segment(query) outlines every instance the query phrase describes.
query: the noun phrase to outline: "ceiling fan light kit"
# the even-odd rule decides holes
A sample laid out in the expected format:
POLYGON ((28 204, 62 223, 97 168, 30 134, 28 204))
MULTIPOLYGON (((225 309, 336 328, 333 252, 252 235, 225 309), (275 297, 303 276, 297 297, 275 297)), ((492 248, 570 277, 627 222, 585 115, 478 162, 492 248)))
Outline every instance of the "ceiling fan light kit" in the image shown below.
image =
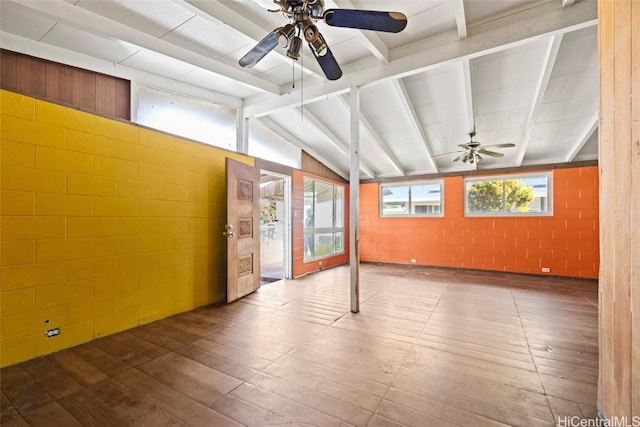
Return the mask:
POLYGON ((285 48, 288 46, 289 42, 295 31, 296 27, 293 24, 289 23, 282 27, 275 30, 277 37, 277 41, 279 46, 285 48))
POLYGON ((298 60, 300 56, 300 52, 302 44, 302 40, 300 37, 294 36, 291 40, 289 47, 287 51, 287 56, 295 60, 298 60))
POLYGON ((402 31, 407 26, 407 18, 403 13, 350 9, 329 9, 324 11, 324 0, 272 0, 278 8, 268 12, 281 13, 291 21, 282 27, 277 28, 270 33, 239 60, 239 66, 250 68, 256 64, 277 46, 287 48, 287 56, 295 60, 300 57, 301 40, 300 34, 304 38, 327 78, 331 80, 337 80, 342 76, 342 72, 325 39, 314 23, 321 19, 329 26, 395 33, 402 31))

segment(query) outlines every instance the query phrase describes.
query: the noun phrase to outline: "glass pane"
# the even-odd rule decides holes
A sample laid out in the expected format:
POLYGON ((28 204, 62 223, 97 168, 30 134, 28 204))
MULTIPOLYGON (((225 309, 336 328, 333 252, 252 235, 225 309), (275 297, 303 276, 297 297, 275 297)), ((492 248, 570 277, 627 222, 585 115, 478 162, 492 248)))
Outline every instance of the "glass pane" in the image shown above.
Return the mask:
POLYGON ((342 228, 344 225, 344 189, 340 185, 335 187, 336 192, 335 203, 335 228, 342 228))
POLYGON ((315 181, 314 218, 314 228, 333 228, 333 222, 334 208, 333 199, 333 193, 334 185, 319 181, 315 181))
POLYGON ((549 189, 549 182, 548 176, 538 176, 540 177, 525 178, 521 180, 522 184, 532 189, 534 198, 528 203, 526 212, 535 213, 549 213, 549 198, 550 194, 549 189))
POLYGON ((139 87, 139 93, 137 115, 137 123, 153 128, 215 146, 221 147, 229 150, 236 151, 236 131, 237 125, 236 110, 214 104, 208 101, 195 99, 144 87, 139 87))
POLYGON ((312 229, 314 226, 313 220, 314 216, 314 181, 306 178, 304 180, 304 229, 312 229))
POLYGON ((306 261, 311 258, 315 257, 314 242, 314 235, 312 234, 305 234, 304 237, 304 260, 306 261))
POLYGON ((405 215, 409 213, 409 186, 382 186, 382 215, 405 215))
POLYGON ((441 185, 438 183, 431 183, 427 184, 411 185, 411 214, 439 214, 441 211, 441 185))
POLYGON ((481 181, 469 181, 465 182, 467 202, 467 211, 470 213, 496 213, 503 212, 503 180, 483 180, 481 181))
POLYGON ((465 181, 466 201, 466 212, 470 214, 522 215, 543 215, 551 213, 551 178, 549 173, 534 175, 519 175, 507 176, 501 179, 481 180, 471 180, 465 181))
POLYGON ((505 181, 505 211, 515 213, 525 213, 529 212, 529 205, 535 198, 533 187, 533 185, 527 185, 523 179, 509 179, 505 181))
POLYGON ((319 233, 314 235, 314 242, 315 256, 320 257, 327 256, 333 254, 333 233, 319 233))
POLYGON ((335 233, 334 234, 334 253, 340 253, 344 252, 344 234, 341 232, 337 232, 335 233))

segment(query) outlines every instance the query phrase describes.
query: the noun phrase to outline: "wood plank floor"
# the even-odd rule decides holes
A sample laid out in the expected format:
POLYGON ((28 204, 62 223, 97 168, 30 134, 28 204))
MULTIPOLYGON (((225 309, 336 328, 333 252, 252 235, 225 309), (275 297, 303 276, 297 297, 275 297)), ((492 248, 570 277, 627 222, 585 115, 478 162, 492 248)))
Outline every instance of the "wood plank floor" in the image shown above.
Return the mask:
POLYGON ((349 313, 348 266, 331 269, 293 281, 276 282, 262 287, 258 292, 232 304, 198 309, 57 353, 6 368, 1 370, 1 425, 6 426, 128 426, 240 426, 298 425, 303 426, 497 426, 501 425, 552 426, 563 416, 595 417, 598 358, 597 313, 597 283, 506 274, 366 264, 361 268, 361 313, 349 313))

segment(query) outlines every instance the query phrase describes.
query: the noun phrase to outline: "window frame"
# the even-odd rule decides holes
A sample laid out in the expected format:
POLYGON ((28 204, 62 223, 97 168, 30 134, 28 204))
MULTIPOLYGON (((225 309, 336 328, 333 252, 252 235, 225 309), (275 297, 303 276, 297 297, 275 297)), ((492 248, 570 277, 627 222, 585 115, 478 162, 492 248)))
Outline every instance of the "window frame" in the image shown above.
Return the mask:
POLYGON ((430 218, 440 218, 445 216, 445 199, 444 195, 445 187, 443 179, 437 179, 433 180, 405 181, 390 184, 379 184, 379 217, 384 218, 405 218, 409 217, 430 218), (415 186, 426 185, 431 185, 437 183, 440 187, 440 208, 438 213, 411 213, 412 207, 412 199, 411 188, 415 186), (405 186, 409 188, 408 201, 408 209, 409 213, 395 214, 384 213, 384 189, 391 187, 405 187, 405 186))
POLYGON ((344 255, 346 250, 345 219, 345 202, 346 186, 332 182, 304 175, 303 180, 303 241, 303 261, 305 263, 336 256, 344 255), (306 218, 305 191, 307 181, 312 181, 314 186, 313 195, 313 217, 316 218, 316 189, 315 184, 318 182, 332 187, 332 227, 320 227, 306 228, 305 226, 306 218), (332 251, 330 254, 322 255, 315 255, 315 251, 316 235, 325 235, 332 234, 332 241, 331 245, 332 251), (340 197, 342 206, 341 211, 342 215, 341 222, 342 226, 336 226, 338 206, 337 202, 338 188, 340 191, 340 197), (312 235, 314 256, 307 256, 306 251, 307 237, 312 235), (335 251, 336 243, 336 234, 341 233, 341 251, 335 251))
MULTIPOLYGON (((553 216, 553 173, 549 171, 547 172, 538 172, 515 174, 508 174, 480 176, 465 177, 462 183, 463 189, 462 189, 464 201, 464 217, 549 217, 553 216), (547 178, 547 205, 548 207, 546 212, 507 212, 503 211, 499 212, 470 212, 468 206, 467 184, 470 183, 484 181, 502 181, 504 186, 506 181, 510 180, 534 178, 539 178, 542 177, 547 178)), ((504 208, 504 196, 503 198, 503 210, 504 208)))

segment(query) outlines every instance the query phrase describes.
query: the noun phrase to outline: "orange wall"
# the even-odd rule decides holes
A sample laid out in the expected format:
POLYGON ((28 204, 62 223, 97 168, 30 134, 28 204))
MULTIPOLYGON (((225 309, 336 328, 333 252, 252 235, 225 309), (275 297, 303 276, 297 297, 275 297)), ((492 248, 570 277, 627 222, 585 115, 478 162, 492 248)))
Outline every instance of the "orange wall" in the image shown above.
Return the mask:
MULTIPOLYGON (((324 258, 305 263, 303 259, 304 253, 304 188, 304 176, 344 186, 345 206, 348 206, 349 198, 349 188, 343 183, 301 171, 293 170, 293 194, 292 198, 293 212, 293 276, 298 277, 311 272, 337 265, 347 263, 349 256, 349 236, 348 225, 345 229, 345 253, 337 256, 324 258)), ((349 216, 348 209, 345 209, 345 213, 344 224, 349 225, 349 216)))
POLYGON ((411 258, 416 259, 416 265, 424 265, 541 274, 541 267, 551 268, 550 275, 597 279, 599 262, 598 219, 598 167, 558 169, 553 171, 553 217, 464 217, 463 177, 445 177, 444 218, 380 218, 379 213, 379 183, 361 184, 361 216, 360 253, 362 261, 411 264, 411 258))

